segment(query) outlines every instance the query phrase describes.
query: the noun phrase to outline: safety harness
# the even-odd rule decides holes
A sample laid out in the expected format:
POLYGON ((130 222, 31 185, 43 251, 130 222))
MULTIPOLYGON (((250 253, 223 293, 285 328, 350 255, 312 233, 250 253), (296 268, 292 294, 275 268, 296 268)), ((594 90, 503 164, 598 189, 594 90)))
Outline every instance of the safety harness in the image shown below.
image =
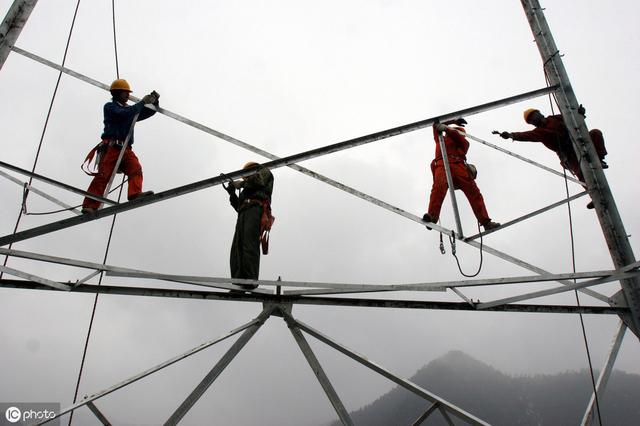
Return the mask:
POLYGON ((87 155, 84 161, 81 166, 81 170, 86 174, 90 176, 95 176, 99 174, 99 171, 94 172, 90 171, 91 164, 95 156, 95 161, 93 165, 93 169, 96 170, 98 169, 101 157, 104 153, 108 147, 116 147, 121 150, 124 145, 124 141, 121 141, 113 139, 104 139, 96 145, 87 155))
POLYGON ((247 199, 243 202, 248 205, 249 204, 260 205, 262 208, 262 214, 260 220, 260 235, 259 237, 262 249, 262 253, 267 256, 268 252, 269 246, 269 241, 270 231, 272 226, 275 221, 275 217, 272 215, 270 201, 265 199, 247 199))

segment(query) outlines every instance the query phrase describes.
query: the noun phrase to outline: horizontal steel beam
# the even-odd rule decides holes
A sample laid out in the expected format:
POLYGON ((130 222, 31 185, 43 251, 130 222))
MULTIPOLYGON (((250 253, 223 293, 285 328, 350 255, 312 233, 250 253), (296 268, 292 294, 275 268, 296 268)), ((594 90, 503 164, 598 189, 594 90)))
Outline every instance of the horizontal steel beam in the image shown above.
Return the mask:
MULTIPOLYGON (((450 302, 407 300, 350 298, 340 297, 312 297, 256 294, 252 293, 236 293, 195 290, 134 287, 126 286, 90 285, 86 284, 72 289, 70 293, 94 293, 133 296, 162 297, 202 300, 219 300, 263 303, 336 306, 351 307, 414 309, 435 310, 478 311, 466 302, 450 302)), ((622 307, 600 306, 541 305, 521 304, 508 304, 485 309, 483 311, 501 312, 591 314, 623 315, 629 313, 629 309, 622 307)), ((0 279, 0 288, 59 291, 32 281, 0 279)))
MULTIPOLYGON (((85 261, 11 249, 0 248, 0 255, 15 257, 69 266, 91 269, 98 271, 105 271, 109 276, 147 278, 200 285, 204 283, 211 283, 222 284, 226 283, 263 285, 270 286, 315 287, 311 290, 285 291, 285 295, 294 295, 368 292, 391 291, 442 291, 448 288, 512 284, 607 277, 616 274, 617 270, 609 270, 556 274, 536 275, 513 277, 462 280, 436 282, 382 285, 378 284, 359 284, 264 280, 255 280, 167 274, 157 273, 85 261)), ((91 276, 80 281, 84 282, 95 275, 95 271, 91 276)), ((236 289, 241 287, 231 287, 227 286, 222 288, 236 289)))

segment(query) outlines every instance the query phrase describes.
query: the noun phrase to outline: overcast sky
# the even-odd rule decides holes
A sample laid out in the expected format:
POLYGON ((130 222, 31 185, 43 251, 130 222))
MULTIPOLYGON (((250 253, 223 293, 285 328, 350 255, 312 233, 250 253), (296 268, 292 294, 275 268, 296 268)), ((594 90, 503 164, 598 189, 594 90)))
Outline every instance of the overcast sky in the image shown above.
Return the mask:
MULTIPOLYGON (((139 97, 154 89, 161 93, 161 106, 282 157, 546 86, 540 58, 520 2, 377 0, 307 2, 294 0, 226 2, 142 0, 116 3, 119 70, 139 97)), ((462 279, 448 246, 444 257, 438 250, 438 233, 287 168, 275 170, 273 210, 277 219, 272 232, 270 254, 261 260, 261 279, 378 283, 425 282, 462 279)), ((408 377, 425 364, 451 350, 460 350, 511 375, 554 373, 587 367, 579 320, 575 315, 518 314, 295 306, 293 315, 400 375, 408 377)), ((579 101, 587 108, 587 126, 603 129, 609 153, 607 177, 635 252, 640 232, 637 159, 640 151, 633 137, 639 90, 638 1, 545 1, 545 11, 579 101)), ((261 312, 260 304, 107 296, 100 297, 79 395, 91 394, 244 323, 261 312)), ((0 299, 0 400, 71 403, 94 296, 2 289, 0 299)), ((336 417, 283 321, 271 318, 184 419, 183 424, 250 424, 319 425, 336 417)), ((228 257, 236 216, 221 187, 202 191, 119 215, 107 264, 174 274, 229 276, 228 257)), ((428 167, 435 148, 429 128, 309 161, 303 165, 417 215, 425 213, 432 180, 428 167)), ((144 187, 157 192, 238 169, 248 160, 266 160, 159 114, 137 126, 135 150, 144 167, 144 187)), ((84 190, 91 180, 78 167, 102 132, 102 107, 109 93, 63 75, 36 171, 84 190)), ((0 73, 1 160, 31 170, 58 72, 12 52, 0 73)), ((479 168, 478 182, 492 219, 502 223, 565 198, 565 180, 474 142, 467 157, 479 168)), ((114 423, 155 424, 164 421, 232 344, 230 340, 96 402, 114 423)), ((487 237, 484 243, 554 273, 572 272, 567 208, 562 207, 487 237)), ((116 77, 110 0, 81 3, 66 66, 107 84, 116 77)), ((72 0, 39 1, 16 45, 60 64, 76 2, 72 0)), ((392 384, 310 337, 310 343, 349 411, 362 407, 390 389, 392 384)), ((531 106, 550 113, 549 100, 545 97, 469 117, 468 132, 559 170, 558 158, 539 144, 514 143, 491 136, 491 130, 528 130, 521 111, 531 106)), ((13 248, 101 263, 111 220, 104 219, 18 243, 13 248)), ((578 271, 613 268, 596 216, 583 197, 572 204, 578 271)), ((594 367, 602 367, 618 324, 617 316, 584 316, 594 367)), ((21 205, 21 187, 0 177, 0 235, 11 234, 21 205)), ((74 281, 88 274, 86 270, 12 259, 9 266, 59 281, 74 281)), ((547 283, 464 290, 466 296, 485 301, 558 285, 547 283)), ((525 275, 532 273, 486 253, 479 278, 525 275)), ((638 339, 628 332, 615 367, 640 374, 638 339)), ((478 268, 479 250, 457 243, 462 268, 468 273, 478 268)), ((383 297, 460 301, 454 293, 389 293, 383 297)), ((475 219, 465 198, 457 192, 465 234, 475 233, 475 219)), ((68 214, 23 217, 20 230, 65 218, 68 214)), ((34 213, 58 208, 32 193, 27 204, 34 213)), ((105 277, 104 284, 158 286, 159 282, 105 277)), ((37 182, 36 186, 74 205, 81 198, 37 182)), ((532 301, 553 304, 576 304, 573 292, 532 301)), ((443 227, 455 226, 448 197, 441 215, 443 227)), ((77 424, 98 424, 84 408, 77 424)), ((595 288, 607 296, 616 293, 617 283, 595 288)), ((599 305, 603 303, 581 294, 581 304, 599 305)), ((12 1, 0 1, 0 16, 4 16, 12 1)))

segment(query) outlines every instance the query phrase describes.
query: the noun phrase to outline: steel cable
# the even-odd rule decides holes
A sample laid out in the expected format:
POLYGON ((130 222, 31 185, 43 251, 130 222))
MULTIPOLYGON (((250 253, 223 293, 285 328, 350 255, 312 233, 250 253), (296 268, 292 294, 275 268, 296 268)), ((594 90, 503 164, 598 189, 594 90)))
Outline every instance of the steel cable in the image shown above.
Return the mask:
MULTIPOLYGON (((60 70, 58 75, 46 117, 41 134, 32 169, 32 173, 35 173, 36 168, 46 132, 51 114, 58 90, 63 72, 60 70)), ((78 12, 80 3, 81 0, 78 0, 76 5, 67 39, 62 61, 60 66, 64 67, 68 52, 70 43, 78 12)), ((23 196, 24 200, 20 207, 20 211, 14 227, 13 233, 16 233, 19 227, 23 213, 23 206, 28 196, 28 191, 27 189, 23 196)), ((6 266, 8 261, 9 256, 5 256, 3 266, 6 266)), ((32 185, 33 177, 29 178, 28 186, 32 185)), ((3 272, 0 272, 0 280, 3 276, 3 272)), ((12 249, 12 243, 7 248, 12 249)))

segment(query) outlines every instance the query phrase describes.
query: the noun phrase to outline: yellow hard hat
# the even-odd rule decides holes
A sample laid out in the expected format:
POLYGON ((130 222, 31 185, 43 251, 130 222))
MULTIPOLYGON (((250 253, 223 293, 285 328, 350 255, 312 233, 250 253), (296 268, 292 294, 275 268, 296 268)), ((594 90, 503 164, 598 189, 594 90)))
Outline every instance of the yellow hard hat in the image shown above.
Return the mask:
POLYGON ((112 83, 110 87, 110 90, 123 90, 128 92, 132 92, 132 91, 128 82, 124 79, 117 79, 112 82, 112 83))
POLYGON ((529 121, 528 119, 531 114, 535 112, 541 113, 540 112, 538 109, 530 108, 526 110, 525 110, 523 114, 523 115, 525 122, 529 123, 529 121))
POLYGON ((247 169, 251 167, 259 165, 258 164, 258 163, 251 161, 249 162, 247 162, 243 167, 243 169, 247 169))

